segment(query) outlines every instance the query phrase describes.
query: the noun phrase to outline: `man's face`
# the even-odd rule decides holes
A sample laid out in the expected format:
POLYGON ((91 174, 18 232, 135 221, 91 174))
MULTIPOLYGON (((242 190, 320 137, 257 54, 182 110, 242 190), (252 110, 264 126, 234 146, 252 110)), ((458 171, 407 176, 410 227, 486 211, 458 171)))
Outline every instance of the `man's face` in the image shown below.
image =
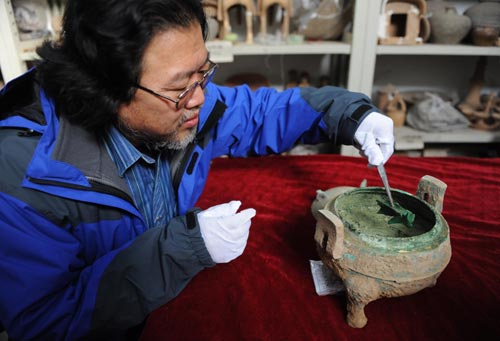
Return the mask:
MULTIPOLYGON (((199 111, 204 101, 203 91, 198 85, 180 104, 177 109, 174 102, 161 98, 138 88, 133 99, 129 104, 122 105, 118 111, 118 127, 131 142, 138 147, 143 146, 154 149, 165 147, 173 149, 182 149, 194 138, 198 124, 199 111)), ((176 28, 156 33, 145 50, 142 62, 142 73, 138 84, 159 94, 176 100, 186 87, 201 79, 202 75, 201 71, 206 71, 208 67, 208 53, 206 49, 199 24, 194 22, 189 28, 176 28)))

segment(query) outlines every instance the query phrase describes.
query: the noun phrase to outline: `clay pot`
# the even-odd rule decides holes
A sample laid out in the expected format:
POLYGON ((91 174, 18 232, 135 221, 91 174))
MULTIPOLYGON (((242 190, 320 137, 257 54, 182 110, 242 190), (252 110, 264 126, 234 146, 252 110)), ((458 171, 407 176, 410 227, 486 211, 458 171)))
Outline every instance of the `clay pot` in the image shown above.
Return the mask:
POLYGON ((441 214, 446 184, 439 180, 430 176, 424 176, 419 183, 416 196, 397 190, 391 190, 395 202, 417 215, 411 229, 401 224, 389 224, 389 217, 377 213, 379 209, 377 201, 387 197, 383 188, 373 187, 350 189, 345 187, 340 190, 331 190, 318 193, 319 198, 312 203, 312 211, 317 221, 315 235, 316 246, 321 259, 343 282, 346 288, 347 300, 347 322, 351 327, 362 328, 368 323, 363 309, 367 304, 380 298, 410 295, 428 287, 434 286, 439 276, 449 263, 451 256, 451 249, 448 224, 441 214), (317 209, 329 193, 335 195, 325 204, 324 209, 317 209))
POLYGON ((470 30, 472 22, 468 16, 458 14, 455 7, 446 7, 445 11, 433 13, 430 19, 431 29, 431 38, 434 43, 445 44, 458 44, 467 35, 470 30))
POLYGON ((398 92, 394 96, 387 106, 386 110, 386 114, 393 120, 395 127, 400 127, 404 125, 406 119, 407 111, 406 104, 404 100, 402 95, 398 92))
POLYGON ((476 27, 472 29, 471 38, 474 45, 483 46, 496 46, 498 41, 498 37, 500 33, 500 29, 492 27, 476 27))
POLYGON ((472 6, 463 13, 472 19, 472 27, 491 27, 495 28, 500 29, 500 3, 490 2, 483 2, 472 6))
POLYGON ((453 4, 448 1, 438 0, 428 0, 427 3, 427 13, 430 17, 436 13, 445 12, 447 7, 453 6, 453 4))
POLYGON ((207 17, 207 29, 208 27, 207 34, 207 39, 208 41, 216 39, 220 30, 220 26, 218 21, 215 18, 211 17, 207 17))
POLYGON ((475 45, 486 46, 496 46, 500 32, 500 3, 496 2, 483 2, 472 6, 466 10, 464 14, 470 18, 472 22, 472 40, 475 45))
POLYGON ((330 1, 321 1, 317 9, 305 26, 299 29, 299 33, 303 35, 306 39, 315 40, 335 40, 340 38, 345 27, 352 18, 352 11, 353 7, 350 2, 342 8, 338 6, 336 2, 330 1))
MULTIPOLYGON (((427 13, 427 4, 426 0, 403 0, 398 2, 403 2, 412 4, 416 6, 417 7, 420 14, 421 15, 423 15, 427 13)), ((394 1, 388 1, 391 2, 396 2, 394 1)))
POLYGON ((426 17, 422 16, 420 20, 420 24, 419 35, 420 39, 421 37, 423 42, 428 42, 431 36, 431 25, 429 19, 426 17))
POLYGON ((389 83, 378 91, 378 102, 377 104, 378 108, 384 112, 386 112, 389 104, 393 99, 396 94, 398 93, 398 89, 393 85, 389 83))

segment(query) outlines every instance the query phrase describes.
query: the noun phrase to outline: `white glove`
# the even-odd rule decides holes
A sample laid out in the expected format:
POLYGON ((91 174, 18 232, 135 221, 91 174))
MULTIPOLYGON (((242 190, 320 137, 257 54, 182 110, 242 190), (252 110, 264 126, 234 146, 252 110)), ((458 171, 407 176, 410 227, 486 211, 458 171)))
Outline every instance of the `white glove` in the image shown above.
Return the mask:
POLYGON ((231 202, 214 206, 206 210, 202 211, 197 215, 201 233, 208 251, 214 262, 219 263, 226 263, 233 260, 242 254, 246 246, 251 222, 251 218, 255 217, 256 211, 252 208, 246 209, 238 213, 236 213, 241 205, 241 201, 231 201, 231 202))
POLYGON ((368 115, 361 123, 355 133, 354 137, 355 141, 359 144, 360 154, 368 159, 368 164, 375 166, 386 163, 394 151, 394 145, 393 122, 391 118, 377 112, 373 112, 368 115))

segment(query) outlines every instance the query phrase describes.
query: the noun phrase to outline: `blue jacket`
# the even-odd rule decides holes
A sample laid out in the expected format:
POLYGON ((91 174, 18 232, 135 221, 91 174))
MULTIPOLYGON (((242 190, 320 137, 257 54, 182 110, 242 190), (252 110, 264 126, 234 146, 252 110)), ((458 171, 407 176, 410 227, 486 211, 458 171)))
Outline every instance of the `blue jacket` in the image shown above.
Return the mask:
POLYGON ((12 338, 74 339, 111 330, 122 330, 140 323, 153 310, 176 296, 199 271, 214 264, 203 242, 193 207, 203 190, 212 159, 222 155, 241 157, 284 152, 298 143, 315 143, 329 139, 339 144, 351 144, 356 127, 366 115, 376 109, 365 96, 333 87, 292 89, 280 92, 265 87, 253 92, 246 86, 230 88, 209 84, 206 89, 205 103, 201 111, 197 137, 193 143, 173 157, 171 164, 180 215, 163 228, 146 229, 144 220, 134 205, 126 181, 118 176, 116 168, 97 136, 56 115, 53 102, 36 83, 35 69, 5 85, 0 95, 0 322, 12 338))

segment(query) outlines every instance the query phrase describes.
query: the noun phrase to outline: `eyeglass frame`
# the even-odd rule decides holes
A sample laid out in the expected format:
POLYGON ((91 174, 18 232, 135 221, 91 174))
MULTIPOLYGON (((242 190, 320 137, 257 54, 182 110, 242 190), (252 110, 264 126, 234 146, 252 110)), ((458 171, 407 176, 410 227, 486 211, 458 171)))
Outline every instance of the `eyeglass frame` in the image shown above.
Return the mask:
POLYGON ((188 86, 178 95, 176 99, 166 95, 163 95, 155 91, 143 86, 138 83, 133 86, 141 90, 142 90, 155 96, 172 102, 176 104, 176 110, 178 110, 179 103, 191 92, 195 90, 198 85, 203 89, 206 87, 213 77, 217 68, 218 68, 218 64, 211 61, 211 60, 207 59, 207 61, 210 65, 207 71, 204 72, 202 77, 200 80, 196 81, 188 86))

